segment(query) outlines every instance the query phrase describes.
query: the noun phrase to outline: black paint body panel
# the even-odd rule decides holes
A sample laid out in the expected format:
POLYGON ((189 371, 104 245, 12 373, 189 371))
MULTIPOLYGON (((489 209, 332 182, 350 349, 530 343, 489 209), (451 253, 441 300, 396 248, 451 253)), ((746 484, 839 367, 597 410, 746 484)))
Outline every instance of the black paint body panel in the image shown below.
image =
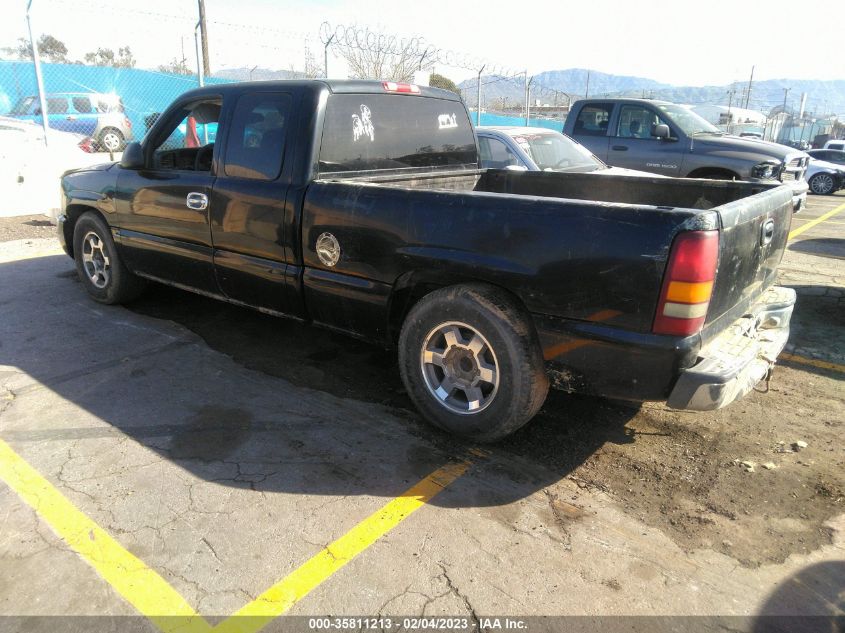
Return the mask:
MULTIPOLYGON (((403 297, 414 296, 414 289, 480 280, 507 289, 531 312, 554 384, 561 389, 638 400, 665 399, 681 370, 695 363, 700 346, 743 312, 772 280, 785 245, 791 208, 789 188, 743 183, 565 173, 488 171, 470 169, 346 174, 320 180, 318 172, 320 151, 326 104, 333 93, 377 93, 381 84, 314 81, 235 84, 192 91, 185 99, 220 94, 223 104, 211 172, 132 170, 115 167, 70 173, 63 178, 67 215, 65 237, 72 228, 73 210, 98 209, 112 227, 121 253, 134 271, 253 307, 300 318, 356 336, 391 344, 397 332, 390 319, 403 297), (720 255, 714 293, 704 332, 687 338, 652 335, 651 329, 669 251, 674 237, 683 230, 720 230, 720 255), (261 182, 225 176, 226 124, 237 96, 255 90, 290 92, 294 105, 281 175, 275 180, 261 182), (319 260, 314 247, 320 234, 332 233, 340 245, 340 260, 329 268, 319 260), (206 192, 210 206, 202 213, 184 207, 187 192, 206 192), (770 245, 759 246, 760 229, 767 220, 775 221, 775 235, 770 245)), ((445 98, 449 111, 463 104, 440 91, 423 89, 423 98, 445 98)), ((420 96, 395 95, 397 106, 420 96)))

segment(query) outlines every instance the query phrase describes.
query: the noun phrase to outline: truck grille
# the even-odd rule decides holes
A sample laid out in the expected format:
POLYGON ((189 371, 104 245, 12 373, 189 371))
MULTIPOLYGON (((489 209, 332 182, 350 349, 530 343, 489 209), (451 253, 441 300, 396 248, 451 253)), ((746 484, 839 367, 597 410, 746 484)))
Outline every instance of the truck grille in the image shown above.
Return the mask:
POLYGON ((809 162, 809 157, 796 157, 784 162, 779 179, 782 182, 788 182, 799 181, 803 179, 809 162))

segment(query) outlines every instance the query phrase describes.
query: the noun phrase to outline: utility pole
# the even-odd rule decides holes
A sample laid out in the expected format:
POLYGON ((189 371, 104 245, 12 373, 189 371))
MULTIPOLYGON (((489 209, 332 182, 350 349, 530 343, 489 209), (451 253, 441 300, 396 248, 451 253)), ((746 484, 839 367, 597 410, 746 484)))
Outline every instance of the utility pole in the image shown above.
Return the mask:
POLYGON ((486 64, 479 69, 477 76, 477 102, 476 123, 476 127, 481 125, 480 119, 481 113, 481 77, 483 72, 486 67, 486 64))
POLYGON ((210 64, 208 48, 208 40, 205 5, 205 0, 198 0, 199 12, 199 24, 200 28, 203 70, 204 76, 207 77, 210 75, 210 64))
POLYGON ((729 99, 728 109, 727 116, 726 125, 728 133, 731 131, 731 115, 732 99, 735 91, 732 87, 732 89, 728 91, 729 99))
POLYGON ((40 63, 40 57, 37 42, 34 36, 31 21, 30 12, 33 0, 29 0, 27 5, 26 16, 30 39, 31 51, 33 59, 39 98, 39 105, 41 112, 42 123, 44 134, 44 144, 48 147, 48 112, 40 63))
POLYGON ((751 71, 751 73, 747 89, 747 90, 744 108, 748 109, 752 87, 755 66, 753 64, 751 71))
POLYGON ((590 70, 587 70, 586 85, 585 95, 585 99, 589 98, 589 92, 590 74, 590 70))

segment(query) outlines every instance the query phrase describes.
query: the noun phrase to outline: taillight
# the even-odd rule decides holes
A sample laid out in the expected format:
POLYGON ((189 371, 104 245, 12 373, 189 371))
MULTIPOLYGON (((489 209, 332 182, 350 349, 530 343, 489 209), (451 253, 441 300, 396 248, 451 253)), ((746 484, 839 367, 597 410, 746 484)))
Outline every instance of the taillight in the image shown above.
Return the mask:
POLYGON ((131 129, 132 128, 132 124, 130 120, 126 117, 125 116, 124 123, 127 129, 131 129))
POLYGON ((384 81, 383 86, 384 90, 389 92, 408 93, 419 94, 420 90, 419 86, 413 84, 384 81))
POLYGON ((719 237, 718 231, 692 231, 679 234, 675 239, 671 250, 653 326, 653 333, 681 336, 687 336, 699 332, 704 324, 710 299, 717 266, 719 237))

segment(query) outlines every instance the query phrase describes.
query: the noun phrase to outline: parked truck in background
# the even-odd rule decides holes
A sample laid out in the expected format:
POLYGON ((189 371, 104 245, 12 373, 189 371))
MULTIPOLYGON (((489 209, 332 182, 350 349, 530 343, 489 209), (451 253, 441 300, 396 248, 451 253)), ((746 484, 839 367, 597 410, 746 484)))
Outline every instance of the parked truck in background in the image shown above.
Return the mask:
POLYGON ((808 154, 775 143, 725 134, 689 109, 669 102, 643 99, 596 98, 577 101, 572 106, 565 122, 563 132, 588 148, 599 158, 610 165, 681 177, 784 183, 791 188, 793 199, 793 211, 798 212, 805 206, 808 187, 805 176, 809 160, 808 154))
POLYGON ((161 114, 141 143, 128 144, 121 162, 67 173, 61 181, 64 199, 58 234, 92 299, 106 304, 130 301, 152 280, 398 348, 399 370, 410 397, 427 420, 451 432, 483 442, 500 438, 525 424, 542 407, 548 388, 640 401, 662 400, 677 408, 701 410, 724 406, 747 392, 767 374, 787 339, 795 292, 773 285, 792 216, 792 190, 780 184, 479 169, 477 141, 464 103, 452 92, 391 82, 313 81, 213 85, 186 93, 161 114), (214 142, 184 146, 186 121, 192 126, 218 125, 214 142))

